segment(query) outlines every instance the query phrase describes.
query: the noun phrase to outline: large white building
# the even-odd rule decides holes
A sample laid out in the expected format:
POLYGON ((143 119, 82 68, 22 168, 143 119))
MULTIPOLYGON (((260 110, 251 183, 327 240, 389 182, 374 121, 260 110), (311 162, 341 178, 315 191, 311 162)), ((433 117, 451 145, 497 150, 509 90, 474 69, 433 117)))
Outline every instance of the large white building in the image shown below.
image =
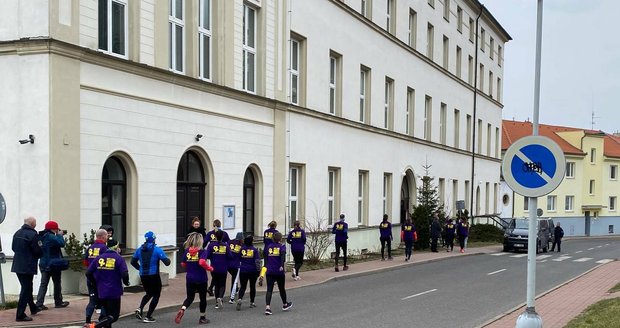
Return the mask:
MULTIPOLYGON (((47 219, 56 219, 61 226, 80 235, 106 222, 113 225, 124 249, 139 247, 145 230, 155 231, 160 245, 178 246, 183 240, 193 216, 199 216, 208 228, 214 219, 224 219, 224 228, 233 236, 238 230, 261 235, 268 222, 275 219, 283 232, 295 218, 313 224, 323 218, 327 227, 339 213, 346 213, 350 228, 350 249, 376 248, 377 226, 384 212, 399 223, 416 202, 416 191, 427 162, 449 213, 454 211, 456 200, 464 200, 474 214, 496 214, 500 168, 503 50, 510 36, 477 0, 319 0, 139 0, 7 0, 0 2, 0 104, 0 190, 7 203, 7 219, 0 227, 4 250, 11 262, 11 238, 27 214, 38 216, 40 229, 47 219), (35 143, 19 144, 32 133, 35 143)), ((16 293, 18 284, 8 265, 2 266, 7 292, 16 293)))

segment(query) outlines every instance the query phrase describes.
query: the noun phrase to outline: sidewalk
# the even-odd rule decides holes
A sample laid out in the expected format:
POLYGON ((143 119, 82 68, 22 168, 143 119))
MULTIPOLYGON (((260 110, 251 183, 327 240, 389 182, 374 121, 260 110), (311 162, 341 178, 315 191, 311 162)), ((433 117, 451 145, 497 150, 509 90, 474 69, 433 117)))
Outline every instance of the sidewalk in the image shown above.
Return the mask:
MULTIPOLYGON (((558 327, 562 325, 555 323, 565 319, 569 320, 578 314, 589 305, 603 298, 606 291, 620 281, 620 262, 616 261, 599 267, 581 276, 569 283, 539 298, 537 302, 537 309, 545 321, 545 327, 558 327)), ((293 289, 323 283, 328 281, 365 275, 392 270, 407 266, 446 259, 451 257, 493 253, 501 251, 501 246, 491 246, 468 249, 467 253, 449 252, 430 253, 432 252, 414 253, 410 262, 405 262, 403 256, 396 256, 393 261, 383 261, 377 260, 351 264, 349 271, 334 272, 333 268, 302 272, 302 280, 295 281, 287 274, 287 289, 293 289)), ((81 326, 84 321, 84 310, 89 298, 79 295, 67 295, 66 299, 71 302, 69 307, 62 309, 51 308, 33 316, 34 321, 26 323, 15 322, 15 309, 0 311, 0 327, 20 327, 81 326)), ((179 274, 176 278, 169 280, 169 286, 164 286, 158 307, 160 309, 180 306, 185 296, 185 274, 179 274)), ((144 293, 126 293, 122 299, 121 316, 132 315, 144 293)), ((522 310, 517 310, 493 322, 487 327, 504 327, 513 326, 522 310)), ((259 292, 266 291, 264 287, 257 287, 259 292)), ((213 298, 209 297, 209 303, 213 304, 213 298)))

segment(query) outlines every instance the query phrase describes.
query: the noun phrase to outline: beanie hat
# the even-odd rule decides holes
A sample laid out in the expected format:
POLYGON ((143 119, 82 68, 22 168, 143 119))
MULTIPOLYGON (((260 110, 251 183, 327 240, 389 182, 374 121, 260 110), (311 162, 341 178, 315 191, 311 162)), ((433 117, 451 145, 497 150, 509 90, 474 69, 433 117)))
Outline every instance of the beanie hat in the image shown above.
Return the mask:
POLYGON ((147 242, 154 242, 156 238, 156 237, 155 233, 151 231, 147 231, 144 236, 147 242))
POLYGON ((243 240, 244 237, 242 232, 238 232, 236 235, 235 239, 240 241, 243 240))
POLYGON ((47 222, 46 221, 45 228, 46 230, 50 230, 59 229, 59 226, 57 222, 51 220, 47 222))
POLYGON ((117 240, 113 239, 109 239, 106 244, 107 248, 112 250, 116 250, 117 249, 119 244, 117 240))

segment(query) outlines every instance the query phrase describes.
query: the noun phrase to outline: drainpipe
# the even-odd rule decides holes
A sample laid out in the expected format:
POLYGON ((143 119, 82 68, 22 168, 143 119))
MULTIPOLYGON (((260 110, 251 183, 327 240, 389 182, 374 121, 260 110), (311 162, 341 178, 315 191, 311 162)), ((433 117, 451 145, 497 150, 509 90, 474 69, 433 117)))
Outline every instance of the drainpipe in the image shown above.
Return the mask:
POLYGON ((473 220, 474 206, 474 200, 475 166, 475 156, 477 115, 478 77, 478 59, 479 49, 478 42, 479 20, 484 9, 485 8, 483 4, 480 4, 480 10, 477 17, 475 21, 475 26, 476 30, 475 35, 475 56, 474 73, 474 77, 473 110, 473 119, 472 124, 473 126, 472 133, 471 161, 471 179, 470 204, 470 216, 473 220))

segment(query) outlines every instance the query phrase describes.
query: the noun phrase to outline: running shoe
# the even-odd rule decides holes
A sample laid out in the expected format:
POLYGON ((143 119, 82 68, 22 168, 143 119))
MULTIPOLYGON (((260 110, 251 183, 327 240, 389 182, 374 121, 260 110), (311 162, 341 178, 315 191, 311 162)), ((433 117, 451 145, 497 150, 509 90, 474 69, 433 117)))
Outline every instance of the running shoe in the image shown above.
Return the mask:
POLYGON ((256 306, 257 305, 253 302, 251 302, 249 306, 251 308, 255 308, 256 306))
POLYGON ((177 314, 175 318, 175 322, 176 324, 180 324, 181 321, 184 315, 185 310, 181 309, 177 312, 177 314))
POLYGON ((146 323, 155 323, 156 321, 153 317, 149 316, 145 316, 142 321, 146 323))
POLYGON ((142 314, 142 310, 138 309, 136 309, 134 315, 135 313, 135 317, 139 320, 142 320, 143 319, 142 314))
POLYGON ((266 308, 265 311, 265 315, 272 315, 273 313, 271 309, 270 308, 266 308))
POLYGON ((349 267, 345 265, 343 268, 343 271, 347 271, 349 268, 349 267))
POLYGON ((228 303, 230 304, 234 304, 235 303, 234 298, 230 298, 228 303))
POLYGON ((211 287, 210 286, 207 290, 208 295, 210 296, 214 296, 213 288, 211 287))
POLYGON ((291 309, 293 305, 293 303, 289 301, 290 302, 285 303, 282 308, 283 311, 287 311, 291 309))
POLYGON ((236 303, 236 310, 239 311, 241 310, 242 304, 242 300, 240 299, 238 299, 236 303))
POLYGON ((199 324, 207 324, 211 321, 210 320, 203 316, 201 316, 199 320, 199 324))

